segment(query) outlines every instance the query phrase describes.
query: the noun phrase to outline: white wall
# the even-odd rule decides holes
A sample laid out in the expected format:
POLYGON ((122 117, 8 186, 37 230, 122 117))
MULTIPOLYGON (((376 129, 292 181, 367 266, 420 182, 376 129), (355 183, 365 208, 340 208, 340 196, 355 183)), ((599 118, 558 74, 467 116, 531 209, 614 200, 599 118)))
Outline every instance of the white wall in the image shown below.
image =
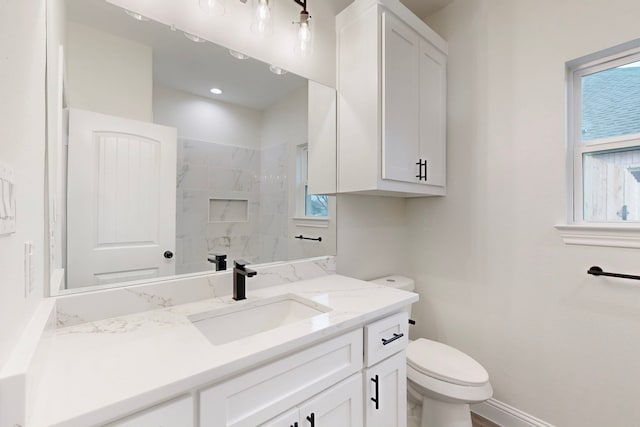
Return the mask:
POLYGON ((252 11, 252 0, 244 4, 237 0, 227 0, 226 5, 226 15, 210 17, 203 15, 196 0, 187 2, 171 0, 107 0, 111 3, 138 12, 155 20, 199 36, 218 44, 244 53, 263 62, 274 64, 294 73, 330 86, 335 88, 335 16, 341 7, 341 2, 309 1, 308 9, 312 17, 314 44, 313 54, 305 59, 294 55, 293 48, 295 27, 291 22, 298 19, 301 8, 292 0, 282 0, 274 2, 274 31, 272 36, 261 39, 255 36, 250 30, 252 11))
POLYGON ((402 198, 341 194, 337 196, 337 214, 338 218, 337 229, 337 273, 364 280, 369 280, 392 274, 408 274, 407 243, 405 222, 406 214, 406 201, 402 198))
POLYGON ((307 225, 309 221, 302 223, 293 219, 299 215, 296 211, 296 196, 297 172, 296 167, 297 147, 308 142, 308 89, 307 84, 264 110, 261 146, 264 151, 276 145, 284 144, 288 146, 288 152, 286 164, 287 200, 287 210, 283 213, 287 218, 287 259, 298 259, 336 253, 336 209, 335 197, 329 197, 329 221, 325 229, 307 225), (293 237, 301 234, 308 237, 322 237, 322 242, 302 241, 293 237))
POLYGON ((75 22, 67 22, 67 61, 66 86, 68 106, 143 121, 152 121, 152 51, 151 47, 118 37, 75 22))
POLYGON ((154 123, 176 127, 180 137, 210 142, 254 148, 260 148, 262 111, 205 98, 174 89, 156 85, 153 90, 153 109, 154 123))
POLYGON ((15 173, 16 206, 17 214, 15 234, 0 236, 0 367, 4 364, 10 351, 17 342, 37 304, 42 299, 44 284, 45 220, 44 216, 45 88, 45 1, 4 0, 0 4, 0 86, 0 161, 13 168, 15 173), (25 240, 33 242, 35 250, 34 259, 35 267, 34 289, 27 299, 24 295, 23 258, 25 240))
POLYGON ((635 282, 609 280, 586 275, 591 264, 617 271, 639 274, 637 250, 564 245, 554 227, 565 219, 565 61, 640 37, 640 3, 635 0, 458 0, 427 20, 449 42, 448 193, 447 197, 407 200, 409 274, 416 278, 421 298, 416 313, 418 333, 456 346, 481 362, 489 371, 497 399, 555 425, 565 427, 629 426, 638 424, 640 409, 637 400, 640 377, 640 288, 635 282))

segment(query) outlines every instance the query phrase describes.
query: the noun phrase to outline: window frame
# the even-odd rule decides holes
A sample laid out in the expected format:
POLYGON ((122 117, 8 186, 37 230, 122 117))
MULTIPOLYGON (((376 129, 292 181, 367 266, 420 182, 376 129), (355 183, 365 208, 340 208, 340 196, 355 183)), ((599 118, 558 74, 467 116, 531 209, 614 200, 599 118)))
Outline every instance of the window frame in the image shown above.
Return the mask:
POLYGON ((566 149, 567 183, 567 223, 555 226, 566 244, 631 248, 640 248, 640 222, 593 222, 584 220, 583 155, 587 153, 605 152, 636 147, 640 148, 640 133, 597 139, 586 142, 582 142, 582 77, 631 63, 640 61, 640 38, 618 46, 571 61, 566 64, 566 99, 567 121, 566 149))
POLYGON ((308 143, 301 144, 296 147, 296 184, 295 199, 296 211, 294 219, 301 220, 306 220, 322 222, 327 222, 329 219, 329 210, 326 216, 308 216, 306 206, 307 201, 308 181, 308 143))

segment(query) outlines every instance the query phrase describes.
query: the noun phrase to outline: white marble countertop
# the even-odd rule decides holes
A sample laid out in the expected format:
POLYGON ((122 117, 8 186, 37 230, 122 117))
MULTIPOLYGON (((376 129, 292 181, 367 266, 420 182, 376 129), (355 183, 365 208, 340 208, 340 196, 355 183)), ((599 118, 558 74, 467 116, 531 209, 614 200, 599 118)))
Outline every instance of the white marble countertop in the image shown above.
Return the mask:
POLYGON ((271 361, 287 353, 353 329, 405 307, 418 299, 418 295, 338 275, 330 275, 252 291, 248 280, 247 301, 235 302, 230 295, 191 303, 56 329, 51 336, 46 359, 35 395, 30 403, 27 427, 60 426, 88 426, 101 424, 156 403, 230 377, 239 371, 271 361), (329 312, 216 347, 192 324, 187 316, 234 304, 246 304, 286 293, 294 294, 331 308, 329 312))

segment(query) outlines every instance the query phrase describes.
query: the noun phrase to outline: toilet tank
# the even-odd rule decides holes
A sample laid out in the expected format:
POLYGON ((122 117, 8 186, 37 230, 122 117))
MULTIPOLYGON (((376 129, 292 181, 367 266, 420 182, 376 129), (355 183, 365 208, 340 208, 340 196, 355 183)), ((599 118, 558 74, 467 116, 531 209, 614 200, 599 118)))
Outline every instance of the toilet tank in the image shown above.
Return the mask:
MULTIPOLYGON (((406 291, 413 292, 415 291, 415 284, 414 280, 404 276, 396 275, 392 275, 372 280, 369 281, 378 285, 388 286, 395 288, 406 291)), ((407 310, 409 318, 411 318, 411 306, 409 306, 407 310)))

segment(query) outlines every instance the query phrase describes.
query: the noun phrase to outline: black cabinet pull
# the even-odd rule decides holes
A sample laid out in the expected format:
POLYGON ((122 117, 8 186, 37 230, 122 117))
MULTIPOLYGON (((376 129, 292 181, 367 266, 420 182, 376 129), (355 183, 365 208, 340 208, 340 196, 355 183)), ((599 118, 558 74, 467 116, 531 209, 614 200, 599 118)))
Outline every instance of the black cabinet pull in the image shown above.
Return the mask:
POLYGON ((292 425, 289 426, 291 427, 298 427, 298 422, 296 422, 292 425))
POLYGON ((310 415, 306 417, 307 421, 310 423, 310 427, 315 427, 315 415, 316 414, 312 413, 310 415))
POLYGON ((371 397, 371 401, 375 402, 375 406, 376 410, 379 410, 379 378, 376 374, 375 378, 371 378, 371 381, 375 383, 375 398, 371 397))
POLYGON ((163 255, 165 257, 163 258, 169 259, 173 258, 173 254, 174 255, 172 251, 166 250, 168 251, 165 251, 163 255))
POLYGON ((419 181, 423 181, 421 180, 427 181, 427 160, 425 160, 419 159, 419 160, 416 164, 418 167, 418 175, 416 175, 416 179, 417 177, 419 181))
POLYGON ((394 333, 392 338, 388 339, 382 339, 382 343, 383 345, 387 345, 394 341, 399 339, 403 337, 405 335, 402 333, 398 334, 394 333))

